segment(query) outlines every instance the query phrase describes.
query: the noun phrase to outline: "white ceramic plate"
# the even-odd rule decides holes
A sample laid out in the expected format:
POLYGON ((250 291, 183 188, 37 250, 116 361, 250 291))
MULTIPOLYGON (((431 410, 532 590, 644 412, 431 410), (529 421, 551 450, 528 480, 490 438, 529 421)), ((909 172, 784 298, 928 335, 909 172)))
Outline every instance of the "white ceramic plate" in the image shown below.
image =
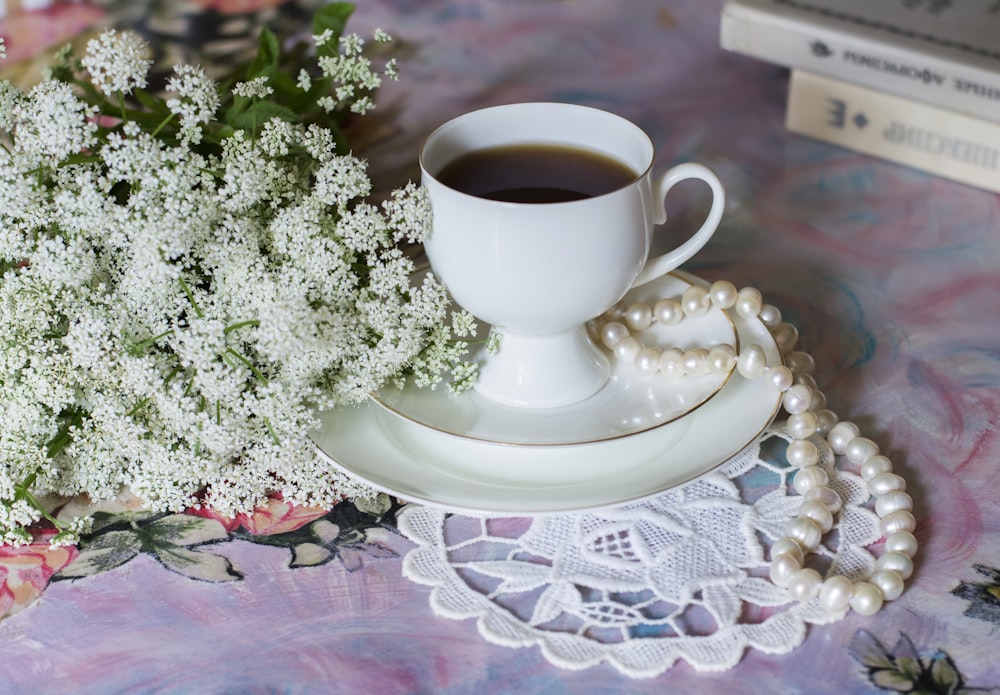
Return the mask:
MULTIPOLYGON (((582 402, 564 407, 541 409, 516 408, 497 403, 472 390, 456 394, 445 388, 386 387, 373 396, 375 401, 398 415, 421 425, 459 436, 486 441, 530 445, 575 444, 600 441, 631 435, 658 427, 687 415, 716 395, 730 378, 730 374, 713 374, 673 381, 654 375, 644 375, 632 366, 612 361, 612 371, 608 382, 598 393, 582 402)), ((651 345, 679 347, 684 350, 728 343, 739 349, 734 327, 727 312, 713 308, 703 316, 686 318, 677 325, 668 326, 655 323, 642 335, 651 345)), ((678 275, 667 275, 626 296, 626 302, 643 296, 679 298, 692 283, 678 275)))
MULTIPOLYGON (((689 482, 719 466, 753 442, 772 421, 780 405, 781 395, 766 379, 746 380, 737 373, 733 375, 719 393, 694 412, 668 424, 637 434, 594 443, 550 446, 525 446, 485 442, 437 430, 397 416, 372 403, 352 408, 337 409, 323 415, 321 429, 312 435, 316 445, 334 466, 378 489, 401 498, 462 513, 494 515, 528 515, 589 510, 642 499, 689 482)), ((757 343, 765 349, 769 364, 780 364, 781 355, 764 324, 733 315, 733 322, 742 345, 757 343)), ((645 302, 656 297, 656 282, 631 291, 630 297, 645 302)))

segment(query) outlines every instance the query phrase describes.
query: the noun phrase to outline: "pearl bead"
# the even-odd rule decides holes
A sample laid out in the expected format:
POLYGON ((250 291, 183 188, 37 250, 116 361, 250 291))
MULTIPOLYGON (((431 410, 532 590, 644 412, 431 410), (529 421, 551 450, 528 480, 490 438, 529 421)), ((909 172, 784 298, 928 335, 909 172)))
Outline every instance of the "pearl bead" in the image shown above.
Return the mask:
POLYGON ((813 412, 818 421, 817 431, 819 434, 828 435, 830 431, 838 422, 838 417, 833 411, 826 409, 817 409, 813 412))
POLYGON ((808 601, 814 598, 818 595, 823 582, 820 574, 815 569, 809 568, 804 568, 792 574, 789 580, 787 588, 791 596, 796 600, 803 602, 808 601))
POLYGON ((902 593, 905 586, 904 581, 898 572, 891 570, 882 570, 874 572, 869 581, 879 588, 885 600, 893 600, 899 597, 902 593))
POLYGON ((845 450, 845 454, 850 461, 859 465, 863 463, 873 456, 878 455, 879 451, 877 444, 870 439, 863 437, 857 437, 849 442, 845 450))
POLYGON ((659 369, 661 353, 657 349, 650 347, 644 347, 638 354, 635 361, 636 366, 639 371, 646 374, 655 374, 659 369))
POLYGON ((780 555, 788 555, 795 559, 800 566, 804 560, 804 552, 801 546, 791 538, 785 537, 775 542, 770 549, 770 553, 772 560, 780 555))
POLYGON ((900 531, 887 535, 884 546, 886 552, 897 552, 912 557, 916 552, 918 548, 918 544, 917 540, 913 534, 907 531, 900 531))
POLYGON ((795 326, 787 323, 782 323, 773 330, 773 336, 780 351, 784 354, 789 353, 794 347, 798 340, 799 334, 795 326))
POLYGON ((625 321, 629 328, 639 331, 647 329, 652 324, 653 316, 653 312, 646 304, 636 303, 629 306, 625 312, 624 317, 625 321))
POLYGON ((773 305, 768 304, 764 304, 759 313, 759 319, 770 329, 776 328, 777 326, 781 324, 782 319, 780 310, 773 305))
POLYGON ((883 604, 883 596, 881 590, 876 586, 868 582, 860 582, 853 587, 853 591, 850 603, 852 609, 862 615, 868 616, 873 615, 879 611, 883 604))
POLYGON ((774 387, 780 392, 784 392, 793 385, 793 376, 791 370, 783 365, 776 365, 768 367, 764 372, 774 387))
POLYGON ((710 370, 719 373, 728 373, 736 366, 736 352, 734 346, 727 344, 721 344, 712 347, 708 354, 708 361, 710 370))
POLYGON ((818 428, 818 421, 816 415, 810 411, 806 412, 791 414, 786 421, 785 428, 789 435, 797 439, 806 439, 815 434, 818 428))
POLYGON ((737 289, 733 283, 724 280, 715 282, 711 286, 709 292, 712 303, 717 307, 721 309, 728 309, 735 305, 738 294, 737 289))
POLYGON ((679 323, 682 319, 684 315, 683 309, 681 304, 678 300, 670 298, 665 298, 660 300, 654 305, 653 312, 657 321, 664 325, 673 325, 679 323))
POLYGON ((843 421, 836 424, 830 431, 828 435, 828 442, 836 455, 843 455, 846 451, 848 443, 859 436, 859 428, 854 423, 843 421))
POLYGON ((811 489, 818 486, 827 486, 829 482, 829 477, 826 471, 822 468, 818 466, 812 466, 798 470, 793 480, 793 486, 800 495, 804 495, 811 489))
POLYGON ((894 490, 877 497, 875 505, 876 513, 881 517, 885 517, 892 513, 902 510, 911 512, 913 508, 912 498, 905 492, 898 490, 894 490))
POLYGON ((815 466, 819 461, 819 452, 816 446, 811 442, 807 440, 797 440, 789 443, 786 452, 786 458, 789 464, 797 468, 803 468, 809 466, 815 466))
POLYGON ((877 474, 868 481, 871 494, 877 497, 892 491, 902 491, 906 489, 906 481, 899 475, 887 471, 877 474))
POLYGON ((815 370, 815 362, 811 355, 805 352, 799 351, 794 351, 785 356, 785 363, 796 375, 808 375, 815 370))
POLYGON ((809 409, 812 399, 812 390, 806 386, 799 384, 795 384, 785 391, 782 402, 784 409, 791 414, 796 414, 804 412, 809 409))
POLYGON ((789 555, 779 555, 771 561, 769 569, 769 576, 772 582, 777 586, 781 588, 785 588, 793 574, 801 569, 801 564, 789 555))
POLYGON ((904 554, 896 552, 884 552, 875 562, 875 567, 876 571, 891 570, 899 574, 903 580, 910 578, 913 572, 913 563, 910 557, 904 554))
POLYGON ((830 488, 825 486, 816 486, 806 491, 803 496, 805 500, 820 502, 832 513, 838 512, 841 508, 843 503, 840 495, 830 488))
POLYGON ((683 292, 681 302, 684 313, 688 316, 699 316, 704 315, 711 306, 711 301, 708 292, 700 286, 692 285, 683 292))
POLYGON ((906 510, 897 510, 888 514, 880 520, 880 529, 883 535, 889 535, 901 531, 913 532, 916 526, 916 522, 912 513, 906 510))
POLYGON ((818 525, 810 519, 802 517, 797 517, 792 519, 786 524, 785 533, 792 539, 798 543, 806 550, 813 550, 818 546, 822 538, 822 533, 818 525))
POLYGON ((737 360, 737 367, 741 375, 748 379, 753 379, 762 375, 767 366, 766 361, 766 354, 761 346, 757 344, 752 344, 742 351, 737 360))
POLYGON ((684 376, 684 353, 680 350, 676 348, 671 348, 663 351, 660 357, 659 369, 662 374, 669 379, 678 379, 684 376))
MULTIPOLYGON (((795 374, 793 383, 805 385, 814 390, 819 389, 816 380, 811 375, 798 373, 793 371, 795 374)), ((789 356, 785 356, 786 365, 789 356)))
POLYGON ((754 318, 759 314, 763 306, 762 297, 760 291, 752 287, 746 287, 739 290, 735 306, 738 314, 745 318, 754 318))
POLYGON ((619 301, 606 311, 603 317, 608 320, 613 320, 615 321, 623 319, 625 311, 625 306, 623 301, 619 301))
POLYGON ((829 612, 841 612, 849 606, 862 615, 875 614, 885 602, 902 595, 905 580, 912 575, 917 543, 912 498, 905 492, 906 480, 892 472, 892 466, 873 440, 861 436, 857 424, 838 421, 838 416, 827 408, 826 398, 811 375, 816 363, 808 352, 794 350, 799 335, 795 326, 783 322, 778 308, 763 304, 759 290, 749 287, 737 291, 734 284, 719 280, 708 289, 691 285, 679 299, 665 297, 651 307, 641 303, 614 305, 601 319, 587 323, 588 334, 613 352, 620 361, 635 364, 642 373, 655 374, 658 370, 670 379, 714 373, 727 374, 735 368, 747 379, 765 376, 782 394, 782 405, 788 415, 784 428, 789 438, 785 458, 795 470, 791 485, 802 497, 797 516, 786 523, 785 536, 771 545, 769 575, 777 586, 786 587, 794 599, 807 602, 818 596, 820 605, 829 612), (845 502, 830 485, 830 473, 818 463, 831 460, 836 455, 844 455, 858 467, 872 497, 885 543, 870 580, 854 584, 846 577, 838 574, 824 581, 816 570, 803 567, 807 551, 815 551, 826 533, 830 532, 845 502), (701 316, 712 307, 733 308, 744 318, 758 317, 770 331, 783 357, 782 364, 767 366, 767 354, 759 344, 748 345, 739 355, 731 344, 689 349, 647 347, 629 332, 647 330, 655 320, 665 325, 677 324, 685 316, 701 316))
POLYGON ((629 336, 629 329, 623 324, 616 321, 610 321, 603 326, 601 330, 601 341, 606 348, 612 349, 624 338, 629 336))
POLYGON ((643 348, 642 344, 637 338, 629 335, 620 340, 614 347, 613 350, 615 357, 625 364, 630 364, 634 363, 639 353, 643 348))
POLYGON ((819 599, 821 607, 828 612, 833 613, 837 613, 847 608, 850 604, 854 588, 850 580, 841 575, 835 575, 825 580, 820 590, 819 599))
POLYGON ((827 400, 825 394, 820 390, 813 388, 813 398, 810 406, 810 410, 817 410, 824 409, 827 404, 827 400))
POLYGON ((863 479, 869 482, 879 475, 885 473, 891 472, 892 465, 888 458, 882 455, 877 455, 871 457, 861 464, 859 470, 863 479))
POLYGON ((686 374, 693 376, 701 376, 709 373, 708 354, 708 350, 701 348, 694 348, 683 353, 683 363, 686 374))
POLYGON ((825 534, 832 529, 834 521, 833 516, 829 509, 822 503, 818 501, 807 501, 802 502, 798 513, 800 517, 807 518, 813 521, 819 528, 821 532, 825 534))

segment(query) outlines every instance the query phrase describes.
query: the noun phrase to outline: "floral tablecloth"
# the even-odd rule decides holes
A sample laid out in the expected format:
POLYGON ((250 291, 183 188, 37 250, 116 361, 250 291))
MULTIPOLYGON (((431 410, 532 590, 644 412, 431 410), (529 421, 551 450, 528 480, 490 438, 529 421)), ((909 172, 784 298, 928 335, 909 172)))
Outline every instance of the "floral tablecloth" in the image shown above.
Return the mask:
MULTIPOLYGON (((476 107, 526 99, 569 101, 607 108, 636 121, 654 137, 661 168, 685 160, 701 161, 717 171, 728 190, 728 208, 719 233, 685 268, 706 278, 756 286, 798 326, 833 410, 863 426, 895 462, 916 502, 921 553, 906 593, 872 618, 851 614, 833 625, 812 626, 802 646, 783 657, 748 651, 739 665, 724 673, 699 673, 682 661, 655 678, 630 681, 606 663, 578 672, 552 667, 537 650, 498 647, 479 637, 475 623, 435 617, 428 602, 430 589, 403 578, 402 559, 415 547, 394 524, 400 503, 384 498, 362 509, 346 503, 331 509, 294 509, 277 498, 256 513, 232 520, 201 514, 150 515, 126 500, 96 517, 93 531, 80 545, 47 552, 43 542, 0 555, 0 693, 624 692, 955 693, 1000 690, 1000 488, 997 482, 1000 409, 1000 197, 792 135, 782 128, 787 75, 783 70, 719 50, 719 0, 535 0, 362 0, 352 23, 362 33, 380 26, 404 41, 400 82, 384 89, 377 117, 356 137, 378 181, 388 188, 416 175, 416 151, 423 136, 447 118, 476 107)), ((36 53, 107 23, 140 29, 174 51, 184 36, 218 60, 239 53, 242 38, 263 22, 303 23, 310 3, 264 1, 54 2, 30 13, 9 2, 0 29, 22 78, 30 78, 36 53)), ((696 205, 674 208, 665 232, 690 228, 702 211, 696 205)))

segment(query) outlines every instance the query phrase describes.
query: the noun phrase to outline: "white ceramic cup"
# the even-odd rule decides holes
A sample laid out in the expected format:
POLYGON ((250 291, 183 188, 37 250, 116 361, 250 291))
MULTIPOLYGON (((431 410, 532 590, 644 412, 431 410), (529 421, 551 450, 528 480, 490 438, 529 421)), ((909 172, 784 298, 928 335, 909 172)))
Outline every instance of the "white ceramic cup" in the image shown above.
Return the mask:
POLYGON ((434 222, 424 245, 433 270, 460 306, 501 333, 500 350, 484 359, 474 388, 485 397, 511 406, 541 408, 565 406, 589 398, 606 383, 609 373, 608 357, 589 339, 584 324, 609 309, 632 287, 652 280, 673 270, 703 247, 715 232, 724 211, 724 189, 716 176, 701 164, 683 163, 654 178, 652 172, 654 149, 649 137, 631 121, 598 109, 562 103, 520 103, 482 109, 458 117, 442 125, 428 137, 419 156, 423 183, 429 192, 434 222), (464 154, 486 148, 535 144, 583 149, 616 159, 636 173, 632 182, 607 194, 569 202, 547 203, 508 203, 470 195, 443 184, 436 178, 443 168, 464 154), (649 258, 654 226, 665 222, 664 196, 678 181, 691 178, 704 180, 712 190, 712 203, 705 222, 687 241, 667 253, 649 258))

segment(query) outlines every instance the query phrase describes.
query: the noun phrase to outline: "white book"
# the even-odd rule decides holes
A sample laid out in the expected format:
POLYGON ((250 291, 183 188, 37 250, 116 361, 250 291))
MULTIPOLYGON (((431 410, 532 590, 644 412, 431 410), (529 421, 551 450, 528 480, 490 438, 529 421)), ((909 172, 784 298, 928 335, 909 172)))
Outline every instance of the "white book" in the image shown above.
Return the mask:
POLYGON ((846 82, 800 71, 793 71, 790 80, 785 126, 790 131, 932 173, 939 176, 992 191, 1000 191, 1000 123, 979 119, 921 102, 917 102, 846 82))
POLYGON ((1000 121, 1000 0, 728 0, 722 12, 720 41, 723 48, 777 64, 851 82, 885 92, 938 105, 981 118, 1000 121))

